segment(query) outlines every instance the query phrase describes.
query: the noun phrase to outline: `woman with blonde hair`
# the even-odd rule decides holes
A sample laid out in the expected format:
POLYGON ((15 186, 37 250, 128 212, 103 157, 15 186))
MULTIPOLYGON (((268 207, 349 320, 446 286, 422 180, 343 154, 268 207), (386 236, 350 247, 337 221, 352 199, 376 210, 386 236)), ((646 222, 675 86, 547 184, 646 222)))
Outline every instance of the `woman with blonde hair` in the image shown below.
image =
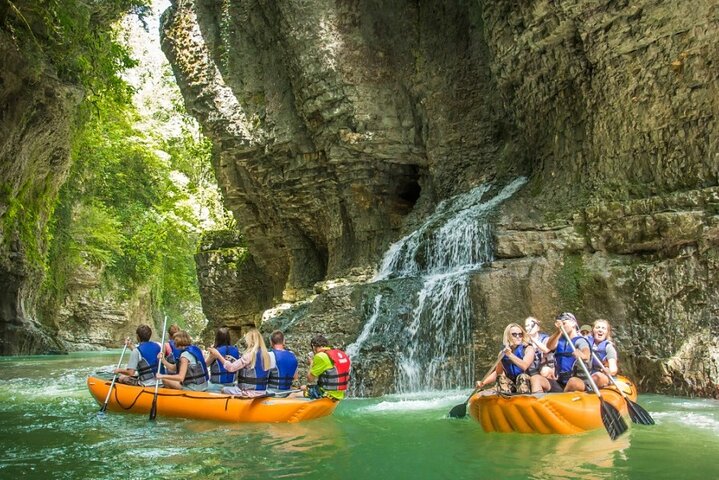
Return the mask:
POLYGON ((226 360, 216 348, 209 348, 210 358, 214 357, 220 363, 227 372, 238 372, 237 385, 232 387, 224 387, 221 392, 246 397, 256 397, 266 395, 269 371, 272 367, 271 359, 263 339, 259 331, 254 328, 248 331, 244 337, 247 347, 240 358, 234 361, 226 360))
POLYGON ((610 375, 615 376, 618 371, 618 354, 612 340, 611 330, 611 326, 607 320, 603 319, 597 319, 593 324, 592 333, 588 338, 592 352, 596 358, 592 358, 591 367, 591 376, 599 388, 606 386, 611 382, 603 370, 602 365, 607 369, 610 375))
POLYGON ((170 363, 161 352, 158 357, 168 372, 175 372, 173 373, 158 374, 156 378, 161 379, 165 387, 176 389, 181 389, 197 391, 206 391, 208 386, 208 372, 204 357, 201 350, 196 346, 192 344, 192 340, 190 336, 187 332, 181 330, 174 334, 173 338, 175 347, 180 358, 176 358, 176 363, 170 363))
POLYGON ((554 360, 552 351, 545 345, 550 336, 541 330, 541 326, 539 321, 536 317, 528 316, 524 322, 524 326, 527 333, 527 341, 535 347, 535 357, 527 372, 530 376, 532 393, 538 393, 550 391, 552 387, 549 381, 554 379, 554 360))
POLYGON ((477 382, 477 388, 481 388, 497 380, 499 393, 530 393, 530 377, 526 372, 533 363, 535 356, 535 349, 528 341, 528 336, 523 327, 516 323, 510 323, 504 330, 503 340, 505 347, 503 356, 494 371, 483 380, 477 382))

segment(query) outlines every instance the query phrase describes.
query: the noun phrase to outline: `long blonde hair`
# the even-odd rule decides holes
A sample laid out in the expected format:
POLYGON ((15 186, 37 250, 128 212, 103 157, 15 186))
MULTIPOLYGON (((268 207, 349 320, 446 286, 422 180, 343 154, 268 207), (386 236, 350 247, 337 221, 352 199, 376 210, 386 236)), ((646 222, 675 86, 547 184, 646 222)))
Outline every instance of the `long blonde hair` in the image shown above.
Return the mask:
POLYGON ((261 351, 262 362, 263 370, 269 370, 271 364, 271 360, 263 338, 259 331, 257 329, 253 328, 246 333, 244 337, 247 347, 245 353, 249 353, 251 357, 251 361, 248 368, 255 368, 256 358, 258 350, 261 351))
POLYGON ((510 332, 511 328, 516 327, 520 329, 523 334, 522 341, 522 345, 528 345, 528 334, 524 327, 516 323, 511 323, 505 328, 503 338, 504 345, 508 346, 512 345, 510 337, 510 332))

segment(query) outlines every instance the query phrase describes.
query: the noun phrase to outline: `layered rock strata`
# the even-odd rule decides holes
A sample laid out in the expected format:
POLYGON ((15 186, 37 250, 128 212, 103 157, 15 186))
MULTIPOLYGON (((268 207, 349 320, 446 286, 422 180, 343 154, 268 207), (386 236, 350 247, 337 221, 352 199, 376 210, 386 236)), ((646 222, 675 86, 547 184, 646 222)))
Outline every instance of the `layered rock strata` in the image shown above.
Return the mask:
MULTIPOLYGON (((173 67, 190 112, 198 118, 215 146, 215 167, 227 201, 248 241, 248 257, 266 281, 248 296, 288 301, 303 297, 315 282, 345 275, 353 268, 374 267, 390 241, 413 228, 439 200, 491 179, 499 183, 522 173, 530 178, 528 185, 506 204, 497 239, 496 267, 477 276, 473 295, 478 321, 475 337, 478 358, 483 358, 502 322, 534 313, 547 320, 558 310, 575 310, 581 318, 608 317, 617 324, 618 343, 631 355, 625 366, 650 389, 716 396, 716 345, 705 337, 717 323, 715 189, 719 175, 718 128, 719 7, 712 1, 685 3, 649 0, 637 1, 425 2, 415 3, 300 1, 293 2, 176 0, 164 16, 163 47, 173 67)), ((314 318, 344 319, 337 335, 346 339, 358 334, 362 323, 331 307, 314 318)), ((322 326, 307 323, 305 335, 322 326)), ((376 392, 391 390, 389 379, 376 392)), ((250 313, 237 310, 236 319, 250 313)))
POLYGON ((71 119, 82 96, 78 87, 64 83, 58 79, 51 67, 28 60, 4 30, 0 30, 0 56, 2 63, 0 76, 0 189, 0 354, 16 354, 52 351, 61 348, 36 319, 35 305, 39 285, 43 276, 42 257, 46 249, 46 227, 59 189, 66 177, 69 165, 71 119))

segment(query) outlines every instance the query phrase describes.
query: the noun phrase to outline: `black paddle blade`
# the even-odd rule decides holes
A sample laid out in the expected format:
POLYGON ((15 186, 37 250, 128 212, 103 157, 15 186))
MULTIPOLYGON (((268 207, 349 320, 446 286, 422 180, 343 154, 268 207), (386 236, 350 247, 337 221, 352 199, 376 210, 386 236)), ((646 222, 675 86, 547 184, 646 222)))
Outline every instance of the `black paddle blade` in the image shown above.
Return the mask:
POLYGON ((636 403, 632 401, 627 398, 626 400, 629 413, 630 417, 633 422, 637 424, 648 425, 654 425, 655 423, 654 419, 651 416, 645 409, 636 403))
POLYGON ((149 420, 151 421, 155 420, 157 412, 157 398, 156 396, 153 400, 152 406, 151 408, 149 420))
POLYGON ((463 403, 455 406, 451 409, 449 413, 449 417, 454 418, 464 418, 466 415, 467 403, 463 403))
POLYGON ((628 426, 618 410, 612 405, 600 398, 601 405, 600 409, 602 421, 611 439, 614 440, 627 431, 628 426))

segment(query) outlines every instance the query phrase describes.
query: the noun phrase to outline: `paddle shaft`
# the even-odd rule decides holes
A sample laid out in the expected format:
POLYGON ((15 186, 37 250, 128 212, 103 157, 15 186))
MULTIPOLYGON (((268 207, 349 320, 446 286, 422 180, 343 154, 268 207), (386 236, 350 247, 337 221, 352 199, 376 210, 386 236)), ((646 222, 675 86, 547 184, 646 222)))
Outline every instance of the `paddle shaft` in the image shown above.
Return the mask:
POLYGON ((501 350, 497 359, 492 366, 483 377, 482 381, 483 387, 476 387, 464 403, 466 405, 473 396, 484 387, 484 382, 491 374, 494 371, 504 355, 504 350, 501 350))
POLYGON ((619 392, 626 400, 628 397, 618 384, 611 374, 608 369, 601 361, 594 352, 590 350, 592 359, 596 361, 600 366, 602 370, 619 392))
MULTIPOLYGON (((157 377, 160 373, 162 362, 159 358, 158 360, 158 365, 156 374, 156 378, 154 393, 152 407, 150 413, 150 420, 154 420, 156 416, 157 405, 157 401, 159 385, 159 379, 157 377)), ((163 325, 161 340, 161 354, 164 355, 164 342, 166 330, 167 320, 167 315, 165 315, 163 325)))
MULTIPOLYGON (((449 416, 453 418, 463 418, 466 414, 466 409, 467 405, 470 400, 482 387, 476 387, 467 399, 466 401, 453 407, 449 412, 449 416)), ((499 355, 497 359, 489 370, 484 377, 481 383, 483 383, 491 374, 496 368, 504 354, 504 350, 502 350, 499 355)))
POLYGON ((487 372, 483 378, 481 382, 483 385, 482 387, 478 387, 472 395, 481 388, 484 388, 484 383, 487 378, 491 375, 493 371, 495 371, 497 366, 501 361, 501 360, 505 354, 504 349, 499 352, 497 359, 492 366, 487 372))
MULTIPOLYGON (((110 397, 112 391, 117 378, 118 378, 118 374, 115 374, 112 381, 105 400, 103 405, 101 409, 101 413, 102 412, 106 411, 110 397)), ((119 369, 122 363, 123 358, 125 353, 127 349, 127 339, 126 339, 124 347, 121 353, 120 359, 119 360, 116 369, 119 369)))
MULTIPOLYGON (((593 389, 595 394, 601 399, 602 398, 601 394, 588 369, 586 365, 582 359, 576 358, 585 374, 593 389)), ((561 324, 560 329, 564 337, 571 348, 573 352, 576 352, 576 348, 573 343, 571 339, 561 324)), ((591 352, 591 346, 590 348, 590 354, 591 352)))

